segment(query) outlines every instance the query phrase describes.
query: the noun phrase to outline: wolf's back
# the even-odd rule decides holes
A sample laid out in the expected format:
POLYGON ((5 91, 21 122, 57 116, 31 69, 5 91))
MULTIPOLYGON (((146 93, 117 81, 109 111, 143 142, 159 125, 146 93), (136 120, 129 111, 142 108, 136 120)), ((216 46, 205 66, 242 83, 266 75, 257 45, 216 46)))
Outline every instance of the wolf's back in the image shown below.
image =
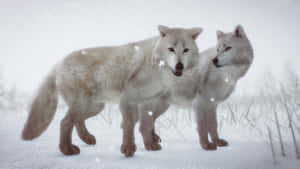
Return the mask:
POLYGON ((47 77, 42 84, 39 89, 37 95, 36 95, 30 108, 29 115, 24 127, 22 134, 22 139, 27 140, 31 140, 41 135, 43 131, 45 131, 53 118, 56 110, 58 99, 57 89, 56 84, 56 74, 54 69, 47 77))

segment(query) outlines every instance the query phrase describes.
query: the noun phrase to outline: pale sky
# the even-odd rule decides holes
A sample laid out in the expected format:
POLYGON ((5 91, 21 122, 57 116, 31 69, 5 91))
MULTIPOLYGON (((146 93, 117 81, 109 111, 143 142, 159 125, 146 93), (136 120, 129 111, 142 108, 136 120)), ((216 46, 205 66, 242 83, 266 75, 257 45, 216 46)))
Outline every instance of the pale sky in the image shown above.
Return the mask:
POLYGON ((220 1, 210 0, 153 0, 149 1, 141 0, 128 1, 122 0, 115 1, 111 0, 25 0, 0 0, 0 44, 1 54, 0 71, 7 87, 15 84, 19 89, 31 92, 36 89, 52 66, 74 50, 82 48, 98 46, 118 45, 147 38, 158 35, 157 25, 161 24, 169 26, 190 27, 202 27, 204 31, 197 41, 200 51, 216 44, 216 29, 226 32, 232 31, 237 24, 242 24, 253 46, 255 54, 254 62, 249 71, 239 84, 239 89, 253 91, 261 82, 264 72, 268 71, 273 73, 278 78, 284 77, 283 71, 287 67, 300 74, 300 66, 296 65, 300 60, 299 40, 300 36, 300 0, 253 0, 249 1, 235 0, 220 1))

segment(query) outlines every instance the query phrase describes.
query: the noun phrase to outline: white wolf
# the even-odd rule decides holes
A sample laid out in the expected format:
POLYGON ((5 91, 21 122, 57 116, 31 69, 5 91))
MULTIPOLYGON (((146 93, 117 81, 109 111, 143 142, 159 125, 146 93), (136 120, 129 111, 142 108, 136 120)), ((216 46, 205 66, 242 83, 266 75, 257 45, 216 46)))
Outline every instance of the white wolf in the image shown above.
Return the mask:
POLYGON ((162 95, 172 83, 173 79, 177 78, 194 66, 195 61, 199 59, 198 49, 195 40, 202 31, 201 27, 188 29, 178 28, 169 28, 165 26, 158 26, 161 35, 150 39, 120 46, 110 47, 89 48, 73 52, 54 68, 43 83, 39 90, 37 95, 34 100, 30 110, 29 115, 22 134, 23 140, 31 140, 39 136, 47 127, 51 121, 55 113, 58 100, 58 92, 62 95, 69 108, 67 114, 61 122, 60 135, 60 142, 59 146, 62 153, 66 155, 71 155, 78 154, 80 151, 78 147, 72 144, 72 130, 75 125, 79 136, 86 144, 96 144, 95 137, 88 132, 85 125, 85 119, 96 115, 103 110, 105 102, 112 102, 119 103, 123 118, 122 126, 123 128, 123 142, 120 150, 127 156, 132 156, 136 150, 134 139, 134 124, 137 119, 136 112, 136 105, 146 100, 162 95), (166 68, 160 68, 158 65, 163 60, 166 64, 166 68))
POLYGON ((200 61, 202 60, 197 67, 186 73, 181 77, 176 79, 175 85, 169 88, 169 92, 165 95, 153 100, 139 106, 140 120, 140 131, 143 136, 145 148, 149 150, 157 150, 161 149, 159 136, 154 132, 154 124, 157 117, 166 111, 170 104, 173 105, 185 108, 192 107, 196 115, 197 127, 201 146, 206 150, 210 150, 215 149, 219 146, 225 146, 229 143, 219 137, 217 131, 217 124, 216 111, 218 104, 225 100, 230 96, 234 89, 238 80, 245 75, 251 64, 253 59, 253 50, 249 41, 241 25, 238 25, 233 32, 225 33, 217 31, 218 42, 216 47, 211 48, 201 53, 200 61), (208 136, 209 132, 212 142, 209 141, 208 136), (148 115, 148 112, 152 112, 151 116, 148 115))

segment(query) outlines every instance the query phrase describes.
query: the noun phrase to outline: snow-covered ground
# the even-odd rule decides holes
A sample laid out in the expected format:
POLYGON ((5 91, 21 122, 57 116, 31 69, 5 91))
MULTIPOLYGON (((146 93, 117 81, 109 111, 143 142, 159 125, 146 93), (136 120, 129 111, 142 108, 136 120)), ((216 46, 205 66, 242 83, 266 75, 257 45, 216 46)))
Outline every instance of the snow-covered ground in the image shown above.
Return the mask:
POLYGON ((186 0, 132 0, 125 3, 121 0, 28 0, 24 1, 16 0, 0 0, 0 44, 1 48, 0 77, 0 169, 116 169, 120 168, 137 169, 162 169, 166 168, 179 169, 300 169, 300 161, 297 157, 291 130, 289 126, 293 126, 294 134, 300 152, 300 116, 299 43, 300 35, 299 30, 300 0, 243 0, 229 0, 225 1, 213 0, 206 1, 186 0), (87 122, 89 131, 96 136, 97 142, 96 146, 88 146, 80 140, 74 131, 73 136, 74 143, 80 147, 81 151, 80 155, 68 157, 61 154, 58 148, 59 132, 59 124, 66 110, 62 103, 52 123, 43 135, 33 141, 26 142, 21 139, 21 132, 27 116, 26 106, 30 101, 29 97, 24 94, 20 94, 17 89, 33 94, 42 79, 56 63, 69 53, 77 49, 96 46, 118 45, 143 39, 158 35, 157 27, 158 23, 169 26, 190 27, 200 26, 204 28, 204 32, 197 41, 200 52, 216 44, 216 30, 231 31, 238 23, 243 25, 253 45, 255 56, 254 62, 246 76, 240 80, 234 95, 218 108, 219 131, 222 137, 229 141, 229 147, 220 148, 216 151, 205 151, 200 147, 192 113, 187 110, 179 110, 172 108, 157 121, 156 128, 162 140, 162 150, 154 152, 146 151, 143 145, 142 138, 136 125, 136 137, 137 151, 133 158, 125 158, 120 151, 122 132, 120 128, 121 117, 118 109, 114 106, 106 106, 105 111, 87 122), (278 114, 279 124, 286 156, 282 157, 281 145, 275 119, 274 112, 278 114), (292 73, 299 77, 295 80, 285 79, 292 73), (290 125, 286 113, 290 114, 292 120, 290 125), (272 154, 270 140, 273 144, 274 156, 272 154), (283 84, 285 90, 279 90, 283 84))
MULTIPOLYGON (((235 111, 236 106, 229 103, 225 103, 220 107, 219 120, 221 137, 227 139, 230 144, 228 147, 220 148, 216 151, 206 151, 200 148, 192 114, 189 110, 179 110, 172 108, 156 122, 157 130, 162 140, 162 150, 153 152, 145 150, 140 133, 138 131, 138 123, 136 129, 136 137, 137 151, 133 158, 126 158, 120 152, 122 133, 120 126, 121 117, 118 108, 115 106, 108 105, 103 113, 87 121, 87 125, 90 132, 96 136, 97 142, 96 146, 89 146, 82 142, 74 131, 73 134, 73 142, 81 148, 81 154, 74 156, 65 156, 61 154, 58 148, 59 132, 59 123, 67 109, 61 105, 50 126, 43 135, 35 140, 30 142, 21 140, 20 136, 22 128, 27 117, 27 112, 22 108, 14 110, 10 109, 5 111, 1 110, 0 129, 0 169, 82 169, 92 168, 103 169, 116 169, 120 168, 137 169, 147 168, 148 169, 165 169, 163 168, 178 169, 184 168, 191 169, 274 169, 272 168, 297 169, 300 165, 300 160, 296 158, 291 139, 285 139, 286 158, 281 156, 279 146, 279 142, 274 139, 276 157, 276 161, 273 160, 268 138, 264 133, 265 129, 261 127, 261 131, 241 119, 245 114, 236 113, 233 118, 231 113, 224 109, 231 104, 231 110, 235 111)), ((256 108, 249 112, 248 119, 252 119, 253 125, 259 125, 259 121, 255 117, 256 108)), ((290 134, 285 129, 282 133, 284 138, 288 138, 290 134)), ((268 117, 264 115, 260 118, 268 117)), ((242 113, 242 109, 238 110, 242 113)))

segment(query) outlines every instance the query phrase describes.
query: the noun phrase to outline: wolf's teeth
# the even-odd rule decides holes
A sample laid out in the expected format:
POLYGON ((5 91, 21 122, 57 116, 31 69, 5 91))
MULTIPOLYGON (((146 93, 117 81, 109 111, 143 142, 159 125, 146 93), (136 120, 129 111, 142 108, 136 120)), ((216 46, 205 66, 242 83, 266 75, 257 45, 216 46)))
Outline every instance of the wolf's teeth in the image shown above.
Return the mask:
POLYGON ((148 115, 151 116, 154 114, 150 111, 149 113, 148 111, 148 115))

